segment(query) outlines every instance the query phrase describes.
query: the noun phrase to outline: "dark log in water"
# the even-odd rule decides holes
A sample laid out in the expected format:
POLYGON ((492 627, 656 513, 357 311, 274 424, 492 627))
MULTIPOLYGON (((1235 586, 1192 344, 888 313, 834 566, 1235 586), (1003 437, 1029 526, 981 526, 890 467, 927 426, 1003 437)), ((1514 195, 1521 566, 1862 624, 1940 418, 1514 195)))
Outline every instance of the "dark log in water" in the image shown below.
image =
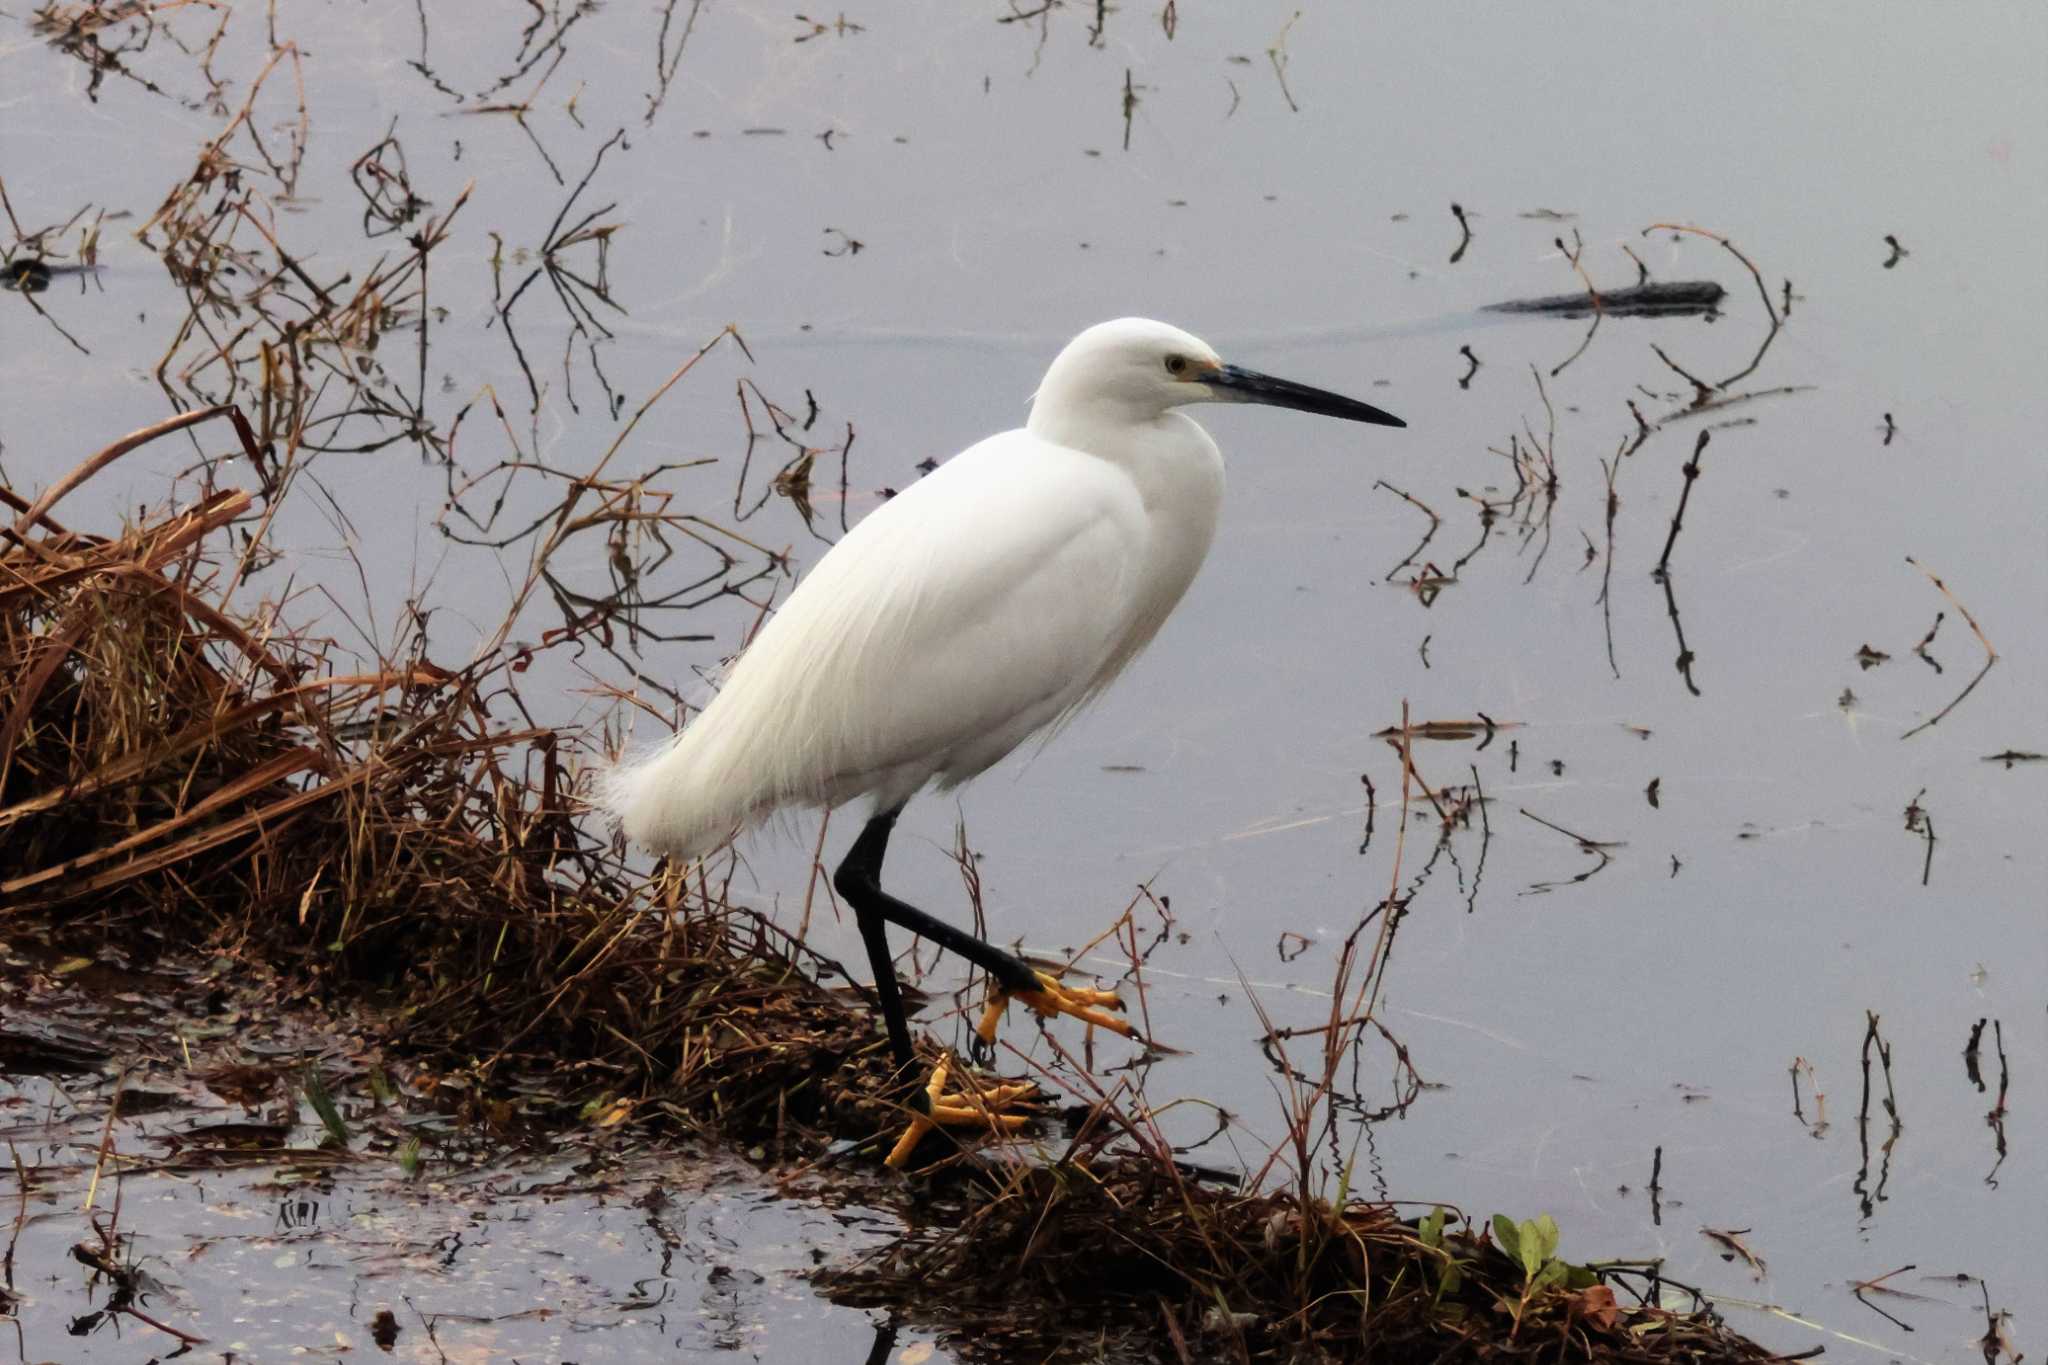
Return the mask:
MULTIPOLYGON (((1650 317, 1703 315, 1715 312, 1726 293, 1722 286, 1712 281, 1685 281, 1662 283, 1652 283, 1599 293, 1599 312, 1612 317, 1650 317)), ((1486 306, 1482 311, 1553 316, 1571 318, 1588 316, 1595 310, 1591 295, 1578 293, 1509 301, 1486 306)))

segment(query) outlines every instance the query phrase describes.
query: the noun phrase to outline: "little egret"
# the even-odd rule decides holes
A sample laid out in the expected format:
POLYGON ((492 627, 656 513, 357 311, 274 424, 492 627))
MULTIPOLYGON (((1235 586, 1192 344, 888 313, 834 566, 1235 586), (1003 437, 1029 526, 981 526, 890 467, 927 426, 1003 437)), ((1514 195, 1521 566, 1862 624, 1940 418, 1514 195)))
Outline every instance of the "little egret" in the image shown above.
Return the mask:
POLYGON ((1019 958, 887 894, 879 880, 890 833, 905 803, 931 783, 948 790, 980 774, 1038 731, 1062 723, 1106 687, 1154 637, 1195 576, 1213 540, 1223 489, 1223 458, 1207 431, 1178 409, 1197 402, 1259 403, 1398 428, 1400 419, 1364 403, 1227 364, 1204 341, 1165 323, 1131 317, 1090 327, 1061 350, 1034 396, 1026 426, 980 441, 868 515, 823 556, 737 659, 714 699, 665 747, 612 773, 601 797, 636 843, 678 859, 703 855, 784 806, 832 806, 869 797, 872 814, 834 874, 834 886, 853 910, 870 959, 880 1009, 899 1064, 914 1055, 885 933, 889 922, 927 938, 990 972, 998 991, 978 1033, 989 1042, 1004 1001, 1013 995, 1044 1014, 1065 1013, 1127 1033, 1113 993, 1065 987, 1019 958))

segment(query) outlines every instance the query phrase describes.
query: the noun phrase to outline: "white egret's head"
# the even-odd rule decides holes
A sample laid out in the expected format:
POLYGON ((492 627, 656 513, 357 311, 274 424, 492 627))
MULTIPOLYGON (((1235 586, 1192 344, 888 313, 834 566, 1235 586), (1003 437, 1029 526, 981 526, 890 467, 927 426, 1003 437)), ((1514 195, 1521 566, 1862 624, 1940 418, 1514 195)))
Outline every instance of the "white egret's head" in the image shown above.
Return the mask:
POLYGON ((1237 402, 1275 405, 1356 421, 1400 427, 1406 423, 1380 409, 1334 394, 1227 364, 1205 341, 1169 324, 1142 318, 1125 318, 1095 325, 1076 336, 1052 363, 1034 399, 1032 425, 1035 430, 1077 417, 1129 421, 1147 421, 1174 407, 1197 402, 1237 402))

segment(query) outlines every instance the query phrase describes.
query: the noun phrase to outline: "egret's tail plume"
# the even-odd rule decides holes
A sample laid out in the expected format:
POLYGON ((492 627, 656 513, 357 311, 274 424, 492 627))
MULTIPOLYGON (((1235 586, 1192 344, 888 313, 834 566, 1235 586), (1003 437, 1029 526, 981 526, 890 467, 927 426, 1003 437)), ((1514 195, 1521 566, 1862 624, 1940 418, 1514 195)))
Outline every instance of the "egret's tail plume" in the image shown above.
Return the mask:
POLYGON ((731 800, 730 787, 723 793, 704 780, 711 765, 703 763, 688 729, 646 753, 624 761, 596 776, 595 802, 616 820, 630 840, 642 847, 682 860, 710 852, 755 818, 753 812, 731 800))

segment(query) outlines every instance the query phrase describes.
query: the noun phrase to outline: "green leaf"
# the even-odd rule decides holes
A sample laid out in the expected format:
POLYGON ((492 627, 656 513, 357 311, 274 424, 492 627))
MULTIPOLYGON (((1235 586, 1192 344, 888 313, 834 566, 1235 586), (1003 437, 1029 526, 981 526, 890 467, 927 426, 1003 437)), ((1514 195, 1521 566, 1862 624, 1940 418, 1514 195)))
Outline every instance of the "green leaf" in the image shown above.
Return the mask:
POLYGON ((1531 1220, 1522 1220, 1518 1230, 1518 1254, 1525 1273, 1525 1281, 1532 1281, 1545 1261, 1545 1255, 1542 1249, 1542 1234, 1537 1224, 1531 1220))
POLYGON ((1436 1206, 1418 1222, 1418 1235, 1423 1244, 1432 1248, 1441 1249, 1445 1212, 1441 1206, 1436 1206))
POLYGON ((1555 1257, 1560 1241, 1560 1234, 1558 1226, 1553 1217, 1546 1213, 1539 1216, 1535 1221, 1535 1227, 1539 1236, 1540 1256, 1544 1261, 1555 1257))
POLYGON ((1531 1295, 1540 1290, 1562 1282, 1566 1278, 1570 1268, 1563 1262, 1553 1258, 1543 1263, 1539 1270, 1532 1276, 1529 1285, 1529 1291, 1531 1295))
POLYGON ((1516 1225, 1512 1219, 1503 1214, 1496 1214, 1493 1220, 1492 1227, 1496 1244, 1511 1259, 1520 1259, 1520 1238, 1516 1225))
POLYGON ((1567 1286, 1575 1290, 1590 1288, 1602 1282, 1599 1275, 1588 1267, 1580 1265, 1570 1265, 1567 1286))
POLYGON ((421 1139, 416 1135, 408 1137, 397 1153, 398 1163, 403 1174, 408 1179, 415 1178, 419 1172, 421 1163, 421 1139))

